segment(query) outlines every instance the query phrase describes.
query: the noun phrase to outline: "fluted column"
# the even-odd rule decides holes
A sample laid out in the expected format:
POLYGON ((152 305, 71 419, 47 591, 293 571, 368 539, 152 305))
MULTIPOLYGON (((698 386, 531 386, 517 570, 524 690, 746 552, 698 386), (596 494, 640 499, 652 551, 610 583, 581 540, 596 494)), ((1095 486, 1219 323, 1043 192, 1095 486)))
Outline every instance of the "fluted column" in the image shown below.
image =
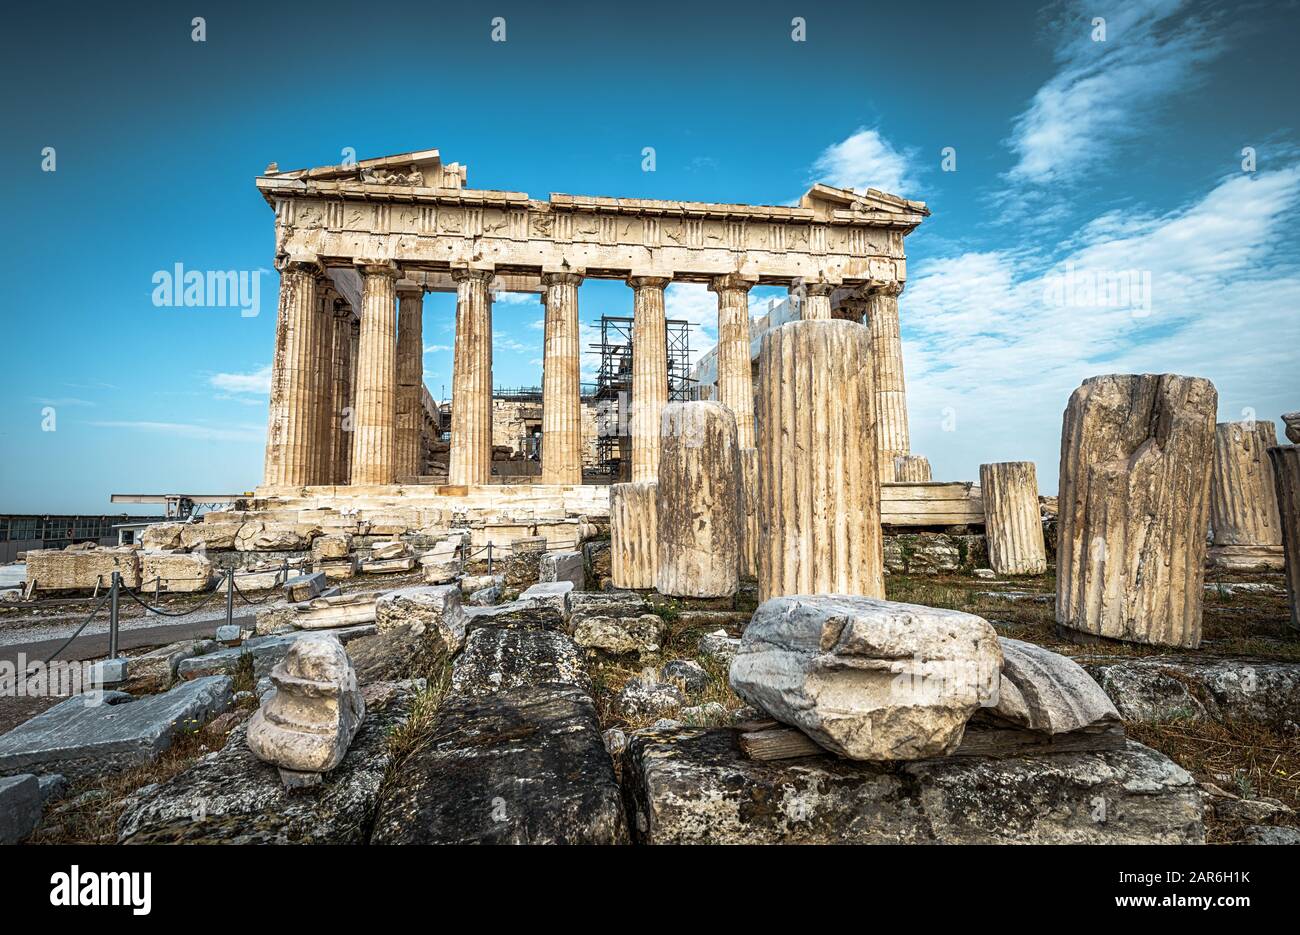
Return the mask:
POLYGON ((876 459, 873 366, 869 333, 853 321, 792 321, 765 333, 759 360, 758 518, 758 579, 760 600, 791 594, 849 594, 884 598, 879 474, 876 459))
POLYGON ((358 378, 358 361, 360 345, 360 318, 354 311, 350 321, 350 325, 347 390, 347 401, 341 424, 343 431, 341 446, 343 454, 341 483, 352 484, 352 451, 355 423, 356 402, 358 378))
POLYGON ((610 533, 611 577, 615 588, 647 589, 654 587, 657 555, 656 481, 614 484, 610 488, 610 533))
POLYGON ((1264 568, 1281 570, 1284 562, 1278 506, 1267 450, 1278 445, 1273 421, 1218 422, 1215 434, 1214 465, 1211 485, 1210 516, 1213 538, 1209 553, 1210 564, 1221 568, 1246 570, 1264 568))
POLYGON ((1000 575, 1038 575, 1046 573, 1046 556, 1034 462, 1004 462, 980 465, 981 492, 985 519, 985 532, 991 568, 1000 575))
POLYGON ((281 271, 280 293, 273 364, 263 482, 267 485, 301 485, 310 483, 310 439, 316 413, 314 397, 315 376, 311 369, 315 340, 317 279, 323 268, 313 258, 290 258, 281 271))
POLYGON ((901 455, 894 458, 894 481, 900 483, 930 483, 932 479, 931 465, 925 456, 917 455, 901 455))
POLYGON ((352 483, 357 485, 394 483, 394 467, 396 406, 396 356, 397 320, 395 302, 396 265, 389 261, 358 264, 363 280, 363 291, 353 427, 352 468, 352 483))
POLYGON ((320 485, 332 483, 333 462, 331 424, 333 396, 333 377, 332 370, 334 305, 339 295, 329 277, 323 277, 318 281, 316 311, 316 336, 313 355, 314 392, 316 406, 311 445, 312 457, 310 483, 320 485))
POLYGON ((423 305, 423 287, 409 280, 397 282, 398 314, 396 377, 397 384, 395 452, 395 477, 401 479, 418 475, 421 460, 420 447, 422 406, 421 400, 423 341, 422 327, 423 305))
POLYGON ((331 382, 330 391, 331 403, 327 427, 329 436, 330 472, 324 483, 347 484, 347 452, 350 436, 346 430, 348 410, 351 405, 351 394, 352 328, 353 318, 350 307, 340 300, 335 303, 331 327, 332 343, 330 363, 331 382))
POLYGON ((452 386, 451 434, 448 474, 448 483, 455 485, 477 485, 490 483, 492 452, 492 300, 490 287, 494 274, 492 270, 474 269, 453 269, 453 278, 457 285, 457 301, 452 386))
POLYGON ((664 290, 670 279, 657 277, 632 277, 627 281, 634 290, 634 317, 632 333, 632 390, 630 431, 632 447, 632 467, 631 478, 633 482, 654 481, 657 477, 660 454, 660 419, 662 411, 668 400, 668 384, 664 290))
POLYGON ((832 318, 830 297, 834 287, 831 283, 819 281, 801 281, 796 285, 791 287, 790 292, 800 300, 800 320, 828 320, 832 318))
POLYGON ((582 482, 582 426, 581 422, 578 290, 582 277, 575 273, 549 273, 542 276, 542 283, 546 287, 544 329, 542 443, 542 484, 576 485, 582 482))
POLYGON ((898 297, 902 290, 902 283, 889 283, 871 290, 867 298, 867 323, 871 336, 871 345, 876 387, 876 407, 879 421, 877 438, 880 451, 879 464, 882 482, 894 481, 894 458, 910 453, 910 446, 898 306, 898 297))
POLYGON ((714 277, 708 288, 718 295, 718 336, 716 365, 717 373, 718 401, 732 410, 737 422, 738 445, 741 449, 754 447, 754 396, 750 346, 750 336, 748 310, 748 292, 755 282, 735 274, 714 277))
POLYGON ((1281 527, 1285 558, 1286 579, 1291 613, 1291 627, 1300 635, 1300 447, 1293 445, 1271 447, 1268 451, 1274 474, 1276 499, 1281 520, 1281 527))

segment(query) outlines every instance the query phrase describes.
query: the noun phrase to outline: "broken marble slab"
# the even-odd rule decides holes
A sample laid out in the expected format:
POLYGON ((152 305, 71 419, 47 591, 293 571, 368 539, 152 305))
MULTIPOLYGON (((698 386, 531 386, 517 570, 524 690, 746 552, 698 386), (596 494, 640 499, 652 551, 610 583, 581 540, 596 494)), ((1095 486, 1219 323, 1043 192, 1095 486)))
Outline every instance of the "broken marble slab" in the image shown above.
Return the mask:
MULTIPOLYGON (((214 675, 233 675, 238 671, 243 655, 252 656, 254 680, 259 681, 270 676, 271 670, 286 654, 294 641, 320 631, 301 630, 284 634, 252 637, 238 646, 179 661, 177 668, 177 677, 183 679, 192 679, 214 675)), ((377 633, 377 628, 372 624, 359 625, 334 629, 329 632, 345 644, 351 640, 377 633)))
POLYGON ((622 759, 622 773, 637 841, 649 844, 883 843, 1204 844, 1203 799, 1193 777, 1166 757, 1131 740, 1120 750, 1002 758, 950 757, 900 763, 855 762, 827 754, 774 761, 751 760, 741 749, 739 730, 678 727, 633 731, 622 759))
POLYGON ((380 632, 408 625, 416 628, 415 635, 431 632, 442 641, 451 655, 459 652, 465 641, 466 615, 461 603, 461 590, 455 585, 415 586, 386 592, 377 599, 374 619, 380 632))
POLYGON ((1290 733, 1300 721, 1300 663, 1272 661, 1248 657, 1220 657, 1205 655, 1158 655, 1143 657, 1083 656, 1077 660, 1110 698, 1125 721, 1208 720, 1222 723, 1249 721, 1269 725, 1290 733))
POLYGON ((668 626, 661 617, 648 613, 631 618, 593 615, 584 615, 573 628, 573 638, 580 647, 597 650, 613 655, 649 655, 659 652, 668 626))
POLYGON ((372 594, 350 593, 319 597, 309 601, 257 611, 255 629, 258 635, 280 635, 296 629, 312 630, 329 629, 367 624, 375 622, 377 596, 372 594))
POLYGON ((534 600, 540 605, 548 606, 562 616, 565 610, 567 595, 574 589, 574 585, 568 581, 558 581, 554 582, 541 582, 531 585, 520 593, 520 600, 534 600))
POLYGON ((284 588, 286 598, 292 602, 301 602, 310 600, 319 596, 327 586, 326 576, 320 572, 313 573, 294 576, 285 581, 284 588))
POLYGON ((552 683, 571 685, 589 694, 591 690, 590 679, 583 665, 581 652, 570 638, 554 630, 483 627, 470 632, 462 651, 453 662, 451 688, 453 694, 466 697, 483 695, 518 688, 552 683))
POLYGON ((408 720, 416 695, 425 688, 424 681, 380 682, 362 687, 366 716, 341 763, 316 790, 289 792, 283 785, 275 767, 256 758, 246 742, 248 721, 235 727, 223 748, 202 758, 180 774, 138 796, 124 812, 118 824, 118 843, 141 843, 364 844, 372 824, 383 778, 390 765, 389 733, 408 720))
POLYGON ((29 836, 39 822, 42 813, 43 801, 40 784, 36 776, 29 774, 0 778, 0 845, 9 845, 21 843, 29 836))
POLYGON ((740 697, 780 722, 798 727, 828 750, 855 760, 914 760, 950 754, 959 747, 967 720, 982 706, 997 703, 1002 657, 995 630, 984 619, 968 613, 856 596, 820 595, 770 598, 758 607, 742 637, 740 647, 730 666, 729 683, 740 697))
POLYGON ((370 562, 378 562, 406 557, 410 550, 404 542, 397 541, 374 543, 371 548, 370 557, 370 562))
POLYGON ((591 698, 573 685, 546 683, 468 697, 453 692, 443 701, 434 735, 406 760, 378 810, 372 844, 512 843, 521 844, 617 844, 628 842, 622 797, 591 698))
POLYGON ((195 730, 212 717, 228 709, 232 698, 232 680, 224 675, 214 675, 183 683, 163 693, 137 699, 123 692, 106 691, 74 696, 44 711, 0 737, 0 776, 24 772, 57 772, 72 780, 124 770, 152 762, 170 746, 177 731, 195 730))
POLYGON ((1000 637, 1003 661, 998 704, 986 711, 995 717, 1030 730, 1052 735, 1103 728, 1120 723, 1119 714, 1111 700, 1093 678, 1075 661, 1031 643, 1000 637))
POLYGON ((406 556, 390 559, 365 561, 360 564, 360 571, 369 574, 382 574, 403 572, 412 570, 415 566, 415 558, 411 556, 406 556))
POLYGON ((571 581, 574 589, 580 590, 585 586, 586 574, 583 553, 576 551, 550 552, 541 557, 539 569, 539 582, 544 582, 571 581))

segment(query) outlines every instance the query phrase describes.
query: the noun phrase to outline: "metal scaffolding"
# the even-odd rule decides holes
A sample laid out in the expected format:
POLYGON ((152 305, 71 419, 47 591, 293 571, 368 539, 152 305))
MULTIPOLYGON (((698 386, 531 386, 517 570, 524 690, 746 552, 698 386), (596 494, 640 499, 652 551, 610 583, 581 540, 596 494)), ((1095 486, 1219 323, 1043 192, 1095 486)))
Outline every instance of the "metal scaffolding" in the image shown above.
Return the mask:
MULTIPOLYGON (((633 317, 602 316, 599 323, 600 341, 589 346, 600 355, 596 383, 590 396, 596 408, 597 432, 597 457, 593 473, 621 480, 629 479, 631 466, 630 437, 630 405, 632 401, 632 339, 633 317)), ((690 323, 684 320, 667 320, 666 325, 666 347, 669 400, 677 401, 697 398, 693 380, 689 377, 690 359, 690 323)))

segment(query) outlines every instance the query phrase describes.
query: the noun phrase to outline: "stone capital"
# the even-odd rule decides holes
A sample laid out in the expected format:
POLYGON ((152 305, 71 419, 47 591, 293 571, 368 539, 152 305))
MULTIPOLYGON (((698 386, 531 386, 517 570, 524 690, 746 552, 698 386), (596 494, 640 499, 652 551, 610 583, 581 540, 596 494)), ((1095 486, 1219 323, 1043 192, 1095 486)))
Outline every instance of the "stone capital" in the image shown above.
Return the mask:
POLYGON ((543 272, 541 278, 541 282, 544 286, 561 285, 580 285, 584 277, 582 274, 577 272, 543 272))
POLYGON ((671 277, 641 275, 635 275, 628 278, 627 282, 629 286, 637 290, 644 289, 655 289, 662 290, 672 282, 671 277))
POLYGON ((757 279, 745 277, 738 273, 731 273, 713 277, 708 286, 709 291, 716 292, 747 292, 757 283, 757 279))
POLYGON ((454 282, 471 281, 478 281, 490 283, 495 278, 495 270, 491 268, 475 268, 461 267, 451 269, 451 277, 454 282))
POLYGON ((391 260, 379 259, 363 259, 359 258, 353 262, 361 276, 385 276, 395 281, 399 278, 399 270, 396 263, 391 260))
POLYGON ((791 283, 788 291, 792 294, 800 294, 812 296, 830 296, 838 286, 836 284, 823 280, 814 280, 798 279, 791 283))
POLYGON ((412 280, 404 279, 399 279, 395 285, 395 290, 398 295, 417 295, 422 296, 424 291, 423 285, 412 280))
POLYGON ((294 272, 309 273, 315 276, 320 276, 324 274, 324 266, 315 254, 294 254, 282 258, 278 265, 281 272, 289 271, 294 272))
POLYGON ((901 294, 905 286, 905 282, 901 281, 892 281, 881 283, 874 283, 865 291, 870 295, 881 295, 896 298, 901 294))

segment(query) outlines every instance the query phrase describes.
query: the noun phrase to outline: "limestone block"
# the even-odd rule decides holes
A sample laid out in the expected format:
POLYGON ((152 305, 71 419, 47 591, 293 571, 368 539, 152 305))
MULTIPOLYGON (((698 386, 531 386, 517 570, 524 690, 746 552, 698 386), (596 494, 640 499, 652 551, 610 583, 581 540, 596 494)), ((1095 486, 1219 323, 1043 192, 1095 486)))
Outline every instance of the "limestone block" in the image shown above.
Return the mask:
POLYGON ((893 481, 900 483, 932 483, 932 471, 927 457, 919 455, 899 455, 894 457, 894 464, 893 481))
POLYGON ((742 504, 735 418, 729 409, 717 402, 682 402, 666 405, 662 415, 660 472, 656 493, 656 588, 663 594, 677 596, 720 597, 733 595, 737 589, 742 546, 742 504))
POLYGON ((632 618, 594 615, 586 616, 573 628, 573 640, 579 647, 599 650, 613 655, 636 654, 653 654, 659 651, 667 628, 663 618, 653 614, 643 614, 632 618))
POLYGON ((239 551, 282 551, 307 549, 310 539, 309 529, 294 525, 274 523, 255 522, 244 523, 235 537, 235 548, 239 551))
POLYGON ((740 648, 730 666, 730 684, 739 696, 775 719, 799 728, 827 750, 857 760, 911 760, 948 755, 959 747, 967 720, 982 706, 996 704, 1003 658, 994 629, 983 618, 962 612, 853 596, 826 595, 772 598, 760 605, 742 637, 740 648))
POLYGON ((142 552, 141 557, 141 578, 146 589, 152 589, 157 580, 161 590, 176 593, 206 591, 212 586, 214 579, 212 562, 204 556, 199 554, 152 552, 142 552))
POLYGON ((540 562, 539 583, 556 582, 570 582, 574 588, 581 589, 585 583, 585 566, 582 553, 577 551, 567 551, 550 553, 543 555, 540 562))
POLYGON ((139 553, 130 549, 94 549, 77 551, 57 550, 31 550, 26 553, 26 574, 28 582, 35 582, 35 588, 40 591, 59 590, 90 590, 98 586, 109 587, 113 571, 120 573, 122 585, 136 589, 141 585, 139 553))
POLYGON ((286 580, 284 587, 286 598, 292 602, 307 601, 319 596, 326 589, 326 579, 324 574, 320 572, 295 576, 286 580))
POLYGON ((325 575, 328 581, 346 580, 355 577, 357 570, 357 562, 355 557, 349 556, 341 559, 323 559, 315 562, 314 567, 325 575))
POLYGON ((412 626, 414 635, 419 636, 426 633, 441 639, 450 654, 458 653, 464 643, 466 627, 466 617, 462 606, 460 588, 454 585, 403 588, 381 594, 376 604, 375 622, 379 630, 383 632, 405 626, 412 626))
POLYGON ((140 543, 145 550, 152 551, 173 551, 183 548, 183 531, 187 523, 156 523, 145 528, 140 535, 140 543))
POLYGON ((1284 563, 1281 528, 1272 470, 1268 461, 1267 450, 1277 445, 1275 427, 1271 421, 1221 422, 1216 427, 1210 505, 1210 521, 1213 534, 1209 555, 1211 566, 1234 570, 1267 569, 1282 570, 1284 563))
POLYGON ((1282 538, 1285 555, 1285 564, 1287 587, 1291 610, 1291 627, 1300 632, 1300 447, 1291 445, 1269 448, 1269 453, 1275 480, 1275 489, 1281 524, 1282 538))
POLYGON ((39 822, 42 811, 42 801, 40 784, 36 776, 29 774, 0 778, 0 845, 11 845, 20 843, 27 838, 39 822))
POLYGON ((319 536, 313 540, 311 550, 313 562, 332 559, 344 559, 348 557, 352 548, 352 536, 346 533, 319 536))
POLYGON ((208 522, 188 524, 183 525, 181 535, 182 546, 188 549, 216 550, 233 550, 236 546, 236 539, 245 522, 241 520, 232 522, 208 522))
POLYGON ((789 322, 764 334, 759 358, 758 401, 759 438, 758 459, 759 500, 758 571, 760 599, 789 594, 857 594, 883 598, 883 556, 872 356, 869 332, 856 323, 844 319, 789 322))
POLYGON ((1167 374, 1097 376, 1087 380, 1072 395, 1064 415, 1061 450, 1056 621, 1064 628, 1084 634, 1150 644, 1192 647, 1199 646, 1217 392, 1209 380, 1167 374))
POLYGON ((1040 575, 1046 572, 1046 553, 1039 504, 1035 464, 1031 462, 1002 462, 980 465, 980 476, 989 561, 993 571, 1003 575, 1040 575))
POLYGON ((322 774, 340 765, 365 716, 365 706, 352 665, 341 643, 332 636, 319 635, 301 638, 295 641, 284 658, 271 670, 271 680, 275 687, 249 722, 246 741, 251 752, 260 759, 280 768, 282 779, 291 785, 286 773, 322 774))
POLYGON ((657 481, 610 485, 610 572, 614 587, 647 589, 655 587, 655 573, 657 557, 657 522, 656 501, 657 481))
POLYGON ((388 559, 366 561, 360 564, 360 571, 369 574, 381 574, 405 572, 414 569, 416 562, 414 557, 409 555, 404 557, 388 559))
POLYGON ((292 626, 299 629, 329 629, 361 625, 375 622, 377 614, 377 598, 372 595, 353 593, 317 597, 307 602, 290 606, 287 617, 292 626))
POLYGON ((380 561, 404 557, 410 552, 405 542, 397 541, 390 542, 382 542, 373 544, 370 557, 374 561, 380 561))
POLYGON ((1286 426, 1285 431, 1286 438, 1294 444, 1300 444, 1300 411, 1284 413, 1280 416, 1286 426))

